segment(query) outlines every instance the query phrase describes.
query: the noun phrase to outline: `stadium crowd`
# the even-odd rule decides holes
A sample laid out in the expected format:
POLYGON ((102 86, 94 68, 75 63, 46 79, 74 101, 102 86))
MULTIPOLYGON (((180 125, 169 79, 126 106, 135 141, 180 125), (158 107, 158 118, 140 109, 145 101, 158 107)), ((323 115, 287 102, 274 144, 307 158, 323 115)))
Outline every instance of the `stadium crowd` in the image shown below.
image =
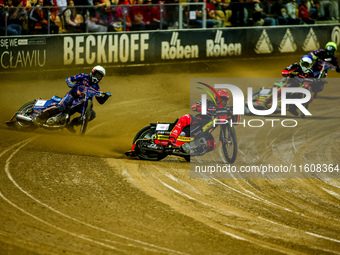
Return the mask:
POLYGON ((290 25, 313 24, 319 21, 332 20, 339 21, 338 0, 214 0, 193 0, 189 0, 190 5, 186 0, 32 0, 0 0, 0 36, 7 35, 47 34, 87 32, 128 31, 149 30, 179 28, 179 18, 181 12, 182 28, 198 28, 203 27, 203 21, 206 20, 206 27, 226 27, 290 25))

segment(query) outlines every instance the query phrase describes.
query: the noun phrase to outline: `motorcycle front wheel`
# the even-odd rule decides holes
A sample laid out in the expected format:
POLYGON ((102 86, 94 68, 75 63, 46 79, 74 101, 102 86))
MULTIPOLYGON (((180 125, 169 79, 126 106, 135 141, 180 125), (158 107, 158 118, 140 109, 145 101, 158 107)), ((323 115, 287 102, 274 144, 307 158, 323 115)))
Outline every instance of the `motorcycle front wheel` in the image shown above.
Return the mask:
POLYGON ((83 116, 81 118, 81 123, 80 134, 81 136, 85 135, 85 133, 87 129, 88 124, 91 114, 92 106, 92 102, 91 100, 87 100, 86 105, 85 111, 83 116))
POLYGON ((231 164, 235 162, 237 155, 237 141, 236 132, 233 126, 231 127, 228 125, 221 125, 220 141, 222 142, 222 147, 224 156, 227 162, 231 164))

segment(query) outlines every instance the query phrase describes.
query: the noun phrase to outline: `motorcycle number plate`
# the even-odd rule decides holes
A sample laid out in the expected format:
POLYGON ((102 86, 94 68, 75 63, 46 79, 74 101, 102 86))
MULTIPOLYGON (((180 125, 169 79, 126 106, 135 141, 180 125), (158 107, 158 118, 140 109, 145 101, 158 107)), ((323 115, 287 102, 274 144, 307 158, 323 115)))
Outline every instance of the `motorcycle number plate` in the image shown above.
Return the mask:
POLYGON ((37 103, 36 101, 35 106, 40 107, 44 106, 47 100, 37 100, 37 103))
POLYGON ((171 124, 164 124, 158 123, 156 127, 156 131, 157 130, 167 131, 170 125, 171 124))
POLYGON ((271 89, 262 89, 260 92, 260 96, 269 96, 271 93, 271 89))

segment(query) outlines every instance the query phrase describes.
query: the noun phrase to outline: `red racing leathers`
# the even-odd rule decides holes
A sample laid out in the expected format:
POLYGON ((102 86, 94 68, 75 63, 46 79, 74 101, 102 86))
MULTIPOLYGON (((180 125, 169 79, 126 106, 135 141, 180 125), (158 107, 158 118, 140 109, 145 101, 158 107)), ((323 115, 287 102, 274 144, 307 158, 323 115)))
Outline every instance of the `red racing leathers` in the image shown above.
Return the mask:
MULTIPOLYGON (((211 117, 210 117, 206 115, 197 114, 197 115, 186 114, 181 117, 176 124, 172 131, 171 131, 169 140, 172 145, 176 147, 180 146, 182 144, 176 140, 186 126, 193 125, 197 124, 204 120, 209 121, 211 117)), ((214 150, 216 146, 216 142, 212 135, 207 140, 207 147, 208 151, 210 151, 214 150)), ((210 100, 208 100, 207 103, 207 112, 213 112, 217 110, 217 108, 214 103, 210 100)), ((192 105, 191 109, 194 111, 201 112, 201 103, 200 101, 192 105)))

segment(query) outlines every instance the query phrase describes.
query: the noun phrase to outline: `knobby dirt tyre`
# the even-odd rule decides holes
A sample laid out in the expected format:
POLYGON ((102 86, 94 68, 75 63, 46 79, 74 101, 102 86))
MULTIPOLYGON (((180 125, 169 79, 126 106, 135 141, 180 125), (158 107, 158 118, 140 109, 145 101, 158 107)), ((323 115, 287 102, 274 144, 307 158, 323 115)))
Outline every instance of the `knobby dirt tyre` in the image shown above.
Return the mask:
POLYGON ((15 129, 22 131, 31 131, 36 129, 37 127, 32 123, 25 121, 21 121, 16 119, 16 115, 20 114, 23 115, 28 115, 28 116, 32 114, 34 110, 33 111, 33 107, 35 103, 35 101, 32 101, 25 104, 18 110, 13 119, 13 121, 15 129))
MULTIPOLYGON (((151 151, 147 151, 142 148, 139 144, 139 142, 138 141, 135 147, 135 152, 136 154, 140 159, 154 161, 158 161, 166 157, 168 155, 164 154, 152 153, 151 151)), ((150 124, 139 131, 136 135, 133 141, 134 144, 138 139, 149 139, 155 133, 154 129, 150 124)))
POLYGON ((236 132, 233 126, 231 127, 228 125, 225 126, 227 127, 222 127, 221 125, 222 130, 221 131, 221 137, 220 137, 222 144, 223 153, 225 158, 227 162, 231 164, 235 162, 237 155, 237 141, 236 132))
POLYGON ((85 135, 87 129, 88 123, 91 115, 92 105, 92 101, 87 99, 85 112, 81 119, 81 123, 80 134, 81 136, 85 135))

